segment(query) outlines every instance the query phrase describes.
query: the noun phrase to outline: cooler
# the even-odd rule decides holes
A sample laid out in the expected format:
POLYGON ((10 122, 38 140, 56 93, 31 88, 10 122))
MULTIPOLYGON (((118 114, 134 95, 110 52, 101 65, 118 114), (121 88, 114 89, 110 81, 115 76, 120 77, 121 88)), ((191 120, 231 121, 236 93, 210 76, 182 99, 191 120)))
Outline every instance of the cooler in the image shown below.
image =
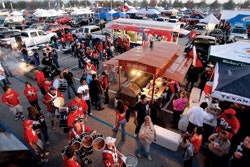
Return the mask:
POLYGON ((159 145, 172 151, 177 151, 182 140, 181 136, 180 134, 167 129, 161 127, 156 125, 154 125, 154 127, 156 131, 157 139, 154 143, 159 145))

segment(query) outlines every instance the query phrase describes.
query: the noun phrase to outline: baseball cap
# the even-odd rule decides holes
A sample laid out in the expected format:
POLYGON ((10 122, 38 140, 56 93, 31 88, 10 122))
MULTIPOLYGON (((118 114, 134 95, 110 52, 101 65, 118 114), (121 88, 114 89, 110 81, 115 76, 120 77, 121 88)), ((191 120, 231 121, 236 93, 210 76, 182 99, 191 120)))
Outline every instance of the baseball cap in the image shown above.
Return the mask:
POLYGON ((56 88, 52 86, 48 89, 51 90, 56 90, 56 88))
POLYGON ((116 138, 108 137, 106 137, 105 142, 106 144, 115 143, 116 142, 116 138))
POLYGON ((22 124, 23 124, 23 127, 27 127, 33 125, 33 120, 24 120, 22 124))
POLYGON ((228 110, 227 108, 224 112, 225 114, 234 115, 236 114, 236 111, 234 109, 230 108, 228 110))

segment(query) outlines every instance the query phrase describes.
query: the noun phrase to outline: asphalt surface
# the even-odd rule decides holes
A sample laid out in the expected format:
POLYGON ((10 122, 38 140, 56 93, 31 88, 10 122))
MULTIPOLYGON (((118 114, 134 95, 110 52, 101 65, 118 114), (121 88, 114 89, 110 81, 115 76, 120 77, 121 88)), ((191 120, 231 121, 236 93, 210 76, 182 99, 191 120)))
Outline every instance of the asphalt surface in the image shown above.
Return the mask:
MULTIPOLYGON (((92 107, 93 116, 89 117, 86 123, 90 128, 95 130, 105 138, 108 136, 112 136, 117 138, 116 144, 118 149, 123 153, 127 155, 129 154, 133 154, 137 146, 137 142, 133 135, 135 127, 132 117, 126 125, 127 136, 126 141, 121 141, 121 134, 119 130, 118 133, 114 133, 112 129, 115 119, 115 113, 113 107, 113 100, 118 89, 118 83, 110 83, 110 103, 104 105, 105 109, 101 111, 97 111, 92 107)), ((179 147, 178 151, 174 152, 152 143, 151 147, 152 161, 147 160, 146 157, 138 158, 137 166, 142 167, 180 167, 183 163, 182 159, 183 151, 183 146, 179 147)), ((34 85, 36 85, 35 80, 31 77, 24 75, 26 71, 29 71, 32 67, 25 66, 16 56, 17 54, 10 51, 9 49, 1 48, 1 49, 8 57, 8 61, 10 68, 16 76, 9 79, 11 83, 11 88, 19 92, 23 107, 25 111, 24 113, 27 117, 27 108, 29 104, 26 98, 23 94, 24 86, 25 81, 29 81, 34 85)), ((48 127, 48 131, 50 140, 50 144, 47 148, 50 152, 48 166, 53 167, 63 167, 63 162, 61 152, 64 147, 67 146, 67 134, 59 127, 52 131, 48 118, 46 116, 46 120, 48 127)), ((6 124, 9 128, 13 130, 18 138, 23 139, 23 129, 21 125, 22 120, 15 121, 13 113, 10 113, 8 107, 2 103, 0 103, 1 112, 0 113, 0 120, 6 124)), ((76 80, 79 80, 81 71, 78 67, 77 58, 72 57, 70 54, 64 54, 59 51, 59 63, 61 67, 60 70, 66 67, 73 73, 76 80)), ((103 166, 102 161, 102 152, 94 150, 92 154, 87 157, 93 161, 93 162, 87 166, 94 167, 99 167, 103 166)), ((203 160, 199 156, 194 158, 194 166, 202 166, 203 160)), ((43 95, 39 92, 39 104, 46 115, 45 105, 42 102, 43 95)), ((66 91, 64 94, 65 100, 65 104, 68 103, 69 99, 68 100, 66 91)), ((168 118, 169 114, 162 114, 168 118)), ((1 88, 0 92, 1 96, 3 92, 1 88)), ((42 55, 40 51, 40 58, 42 55)))

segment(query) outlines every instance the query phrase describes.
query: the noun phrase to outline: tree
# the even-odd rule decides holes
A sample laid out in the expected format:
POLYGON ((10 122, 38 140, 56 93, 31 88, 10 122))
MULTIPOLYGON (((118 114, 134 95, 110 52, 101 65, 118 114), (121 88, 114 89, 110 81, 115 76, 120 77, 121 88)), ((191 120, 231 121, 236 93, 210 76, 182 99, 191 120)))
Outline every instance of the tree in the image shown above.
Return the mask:
POLYGON ((231 10, 235 8, 235 2, 234 4, 233 0, 229 0, 229 1, 223 4, 223 9, 231 10))
POLYGON ((246 0, 242 5, 241 3, 241 8, 250 8, 250 0, 246 0))
POLYGON ((155 7, 157 4, 157 0, 150 0, 149 6, 151 7, 155 7))
POLYGON ((203 8, 207 7, 206 0, 201 0, 201 2, 199 3, 197 3, 197 7, 199 8, 203 8))
POLYGON ((142 2, 140 4, 141 7, 144 8, 148 7, 149 4, 148 4, 147 0, 142 0, 142 2))
POLYGON ((176 8, 183 8, 184 6, 184 5, 181 1, 177 0, 175 0, 173 4, 173 7, 176 8))
POLYGON ((218 9, 220 7, 220 3, 219 5, 218 0, 215 0, 214 2, 210 4, 210 8, 213 9, 218 9))
POLYGON ((189 9, 193 9, 195 6, 194 1, 192 0, 188 0, 185 5, 185 7, 189 9))

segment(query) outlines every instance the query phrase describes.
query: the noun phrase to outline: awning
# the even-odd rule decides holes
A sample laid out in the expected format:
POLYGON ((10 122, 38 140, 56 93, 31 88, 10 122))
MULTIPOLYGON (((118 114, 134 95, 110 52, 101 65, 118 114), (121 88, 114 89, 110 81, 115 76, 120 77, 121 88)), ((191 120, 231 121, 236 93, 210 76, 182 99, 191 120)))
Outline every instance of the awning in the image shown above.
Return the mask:
POLYGON ((128 31, 141 32, 141 33, 143 32, 153 34, 166 36, 171 34, 171 31, 170 30, 166 30, 154 28, 147 28, 141 27, 130 25, 117 24, 113 24, 111 25, 106 28, 111 29, 123 30, 128 31))

